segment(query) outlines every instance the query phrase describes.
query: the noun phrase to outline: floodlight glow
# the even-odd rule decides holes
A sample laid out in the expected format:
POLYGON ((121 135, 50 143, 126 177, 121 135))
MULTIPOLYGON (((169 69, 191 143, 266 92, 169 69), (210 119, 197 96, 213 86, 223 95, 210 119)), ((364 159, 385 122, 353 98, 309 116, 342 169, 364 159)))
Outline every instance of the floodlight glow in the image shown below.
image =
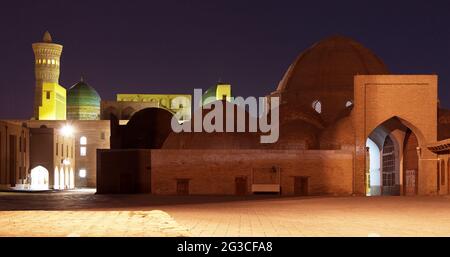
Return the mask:
POLYGON ((72 136, 74 134, 74 130, 73 126, 66 124, 68 125, 64 125, 61 129, 61 134, 64 136, 72 136))

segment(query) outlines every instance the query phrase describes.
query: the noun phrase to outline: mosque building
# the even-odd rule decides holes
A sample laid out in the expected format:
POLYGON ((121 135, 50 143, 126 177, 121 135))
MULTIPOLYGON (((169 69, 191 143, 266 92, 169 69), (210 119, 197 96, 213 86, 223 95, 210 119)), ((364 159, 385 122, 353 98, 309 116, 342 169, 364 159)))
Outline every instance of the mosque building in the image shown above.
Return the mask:
POLYGON ((0 149, 1 160, 7 160, 0 164, 0 188, 44 190, 49 189, 70 189, 76 187, 96 187, 96 148, 109 148, 110 125, 108 120, 100 120, 100 106, 101 98, 94 88, 90 87, 83 79, 67 90, 59 84, 59 79, 62 49, 62 45, 54 43, 48 30, 44 35, 42 41, 32 45, 35 56, 35 77, 36 81, 35 90, 34 117, 28 120, 13 120, 1 122, 3 130, 0 134, 0 149))
MULTIPOLYGON (((111 150, 100 150, 98 154, 97 189, 99 193, 140 192, 165 195, 208 194, 221 195, 267 193, 290 195, 438 195, 449 193, 448 141, 437 141, 448 138, 449 128, 442 115, 450 116, 446 110, 439 108, 437 90, 437 75, 392 75, 382 60, 371 51, 356 41, 342 36, 331 36, 315 44, 299 55, 289 67, 275 91, 267 95, 280 97, 280 138, 275 144, 260 144, 259 133, 229 133, 221 132, 207 133, 173 132, 168 125, 170 118, 163 110, 143 111, 134 114, 127 125, 111 124, 112 142, 128 142, 124 144, 111 144, 111 150), (148 125, 138 126, 148 120, 158 121, 158 128, 149 129, 148 125), (129 170, 123 168, 131 161, 138 164, 129 170), (138 137, 146 132, 147 140, 139 142, 138 137)), ((196 123, 194 117, 189 123, 196 123)))
POLYGON ((109 120, 112 115, 125 122, 129 120, 136 112, 148 108, 159 108, 167 110, 173 114, 178 112, 182 114, 179 122, 183 122, 191 118, 191 94, 116 94, 116 101, 101 101, 101 107, 102 111, 101 118, 109 120))
MULTIPOLYGON (((341 36, 333 36, 323 39, 301 53, 288 68, 278 85, 265 97, 279 97, 279 140, 272 144, 261 144, 259 140, 264 133, 240 132, 184 132, 176 133, 170 128, 174 113, 184 113, 178 121, 189 128, 198 119, 192 115, 192 96, 188 94, 117 94, 115 101, 105 100, 83 79, 67 90, 59 84, 59 71, 62 46, 54 43, 47 31, 41 41, 32 45, 35 56, 35 99, 33 119, 0 121, 0 188, 67 189, 77 187, 97 187, 97 193, 149 193, 159 195, 240 195, 264 193, 287 195, 445 195, 450 193, 450 111, 439 107, 438 95, 438 75, 417 75, 392 74, 382 60, 370 50, 352 39, 341 36)), ((207 114, 212 111, 209 107, 219 101, 231 107, 223 110, 238 110, 246 107, 233 104, 230 84, 219 82, 202 95, 202 113, 207 114)), ((246 113, 246 122, 251 116, 246 113)))

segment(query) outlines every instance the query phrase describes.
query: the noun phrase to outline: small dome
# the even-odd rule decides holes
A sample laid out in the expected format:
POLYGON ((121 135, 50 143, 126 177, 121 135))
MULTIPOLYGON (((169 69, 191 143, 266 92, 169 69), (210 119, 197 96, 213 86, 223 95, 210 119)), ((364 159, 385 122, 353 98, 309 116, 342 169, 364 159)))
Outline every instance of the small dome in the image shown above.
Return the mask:
POLYGON ((218 100, 223 100, 224 97, 228 99, 231 97, 231 85, 226 83, 220 82, 220 80, 217 84, 211 87, 204 92, 202 96, 202 105, 206 105, 218 100))
POLYGON ((68 105, 85 105, 100 106, 100 103, 101 99, 99 95, 94 88, 90 86, 85 82, 82 79, 81 81, 72 86, 68 91, 68 102, 67 100, 68 105))
MULTIPOLYGON (((171 126, 171 122, 173 114, 168 110, 160 108, 145 108, 135 113, 124 127, 119 131, 120 135, 119 141, 122 149, 157 149, 161 148, 165 140, 172 131, 171 126)), ((116 137, 115 133, 113 133, 113 137, 116 137)))
POLYGON ((101 99, 99 95, 94 88, 93 88, 81 79, 81 81, 72 86, 67 92, 67 111, 68 119, 83 120, 93 120, 99 119, 100 113, 100 105, 101 99))
POLYGON ((216 85, 209 88, 203 93, 202 98, 202 105, 206 105, 217 100, 216 98, 217 86, 218 85, 216 85))

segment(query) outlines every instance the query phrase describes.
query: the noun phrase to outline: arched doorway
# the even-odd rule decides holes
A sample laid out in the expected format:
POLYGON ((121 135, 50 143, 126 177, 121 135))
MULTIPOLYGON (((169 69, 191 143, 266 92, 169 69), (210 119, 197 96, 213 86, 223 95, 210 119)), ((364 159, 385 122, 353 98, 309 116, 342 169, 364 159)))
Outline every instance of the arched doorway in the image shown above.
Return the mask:
POLYGON ((418 182, 418 161, 417 148, 419 144, 418 138, 409 127, 400 118, 394 117, 387 120, 374 129, 368 136, 366 146, 369 150, 366 159, 366 173, 371 175, 366 183, 368 186, 367 195, 413 195, 417 194, 418 182))
POLYGON ((416 135, 410 130, 408 130, 405 136, 404 147, 403 159, 404 189, 403 188, 404 195, 416 195, 418 190, 418 156, 417 152, 418 142, 416 135))
POLYGON ((33 190, 48 190, 49 188, 49 173, 47 169, 42 166, 37 166, 31 170, 31 180, 30 189, 33 190))

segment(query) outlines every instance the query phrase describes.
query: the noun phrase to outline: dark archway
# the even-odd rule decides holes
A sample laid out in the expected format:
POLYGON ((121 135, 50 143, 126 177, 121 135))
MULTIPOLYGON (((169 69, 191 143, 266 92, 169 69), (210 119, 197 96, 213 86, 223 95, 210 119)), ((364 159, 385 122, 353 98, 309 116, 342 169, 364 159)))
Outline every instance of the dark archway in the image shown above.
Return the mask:
POLYGON ((171 131, 172 131, 171 125, 172 113, 164 109, 158 108, 146 108, 134 113, 127 124, 122 126, 111 126, 111 149, 159 149, 162 145, 171 131))

